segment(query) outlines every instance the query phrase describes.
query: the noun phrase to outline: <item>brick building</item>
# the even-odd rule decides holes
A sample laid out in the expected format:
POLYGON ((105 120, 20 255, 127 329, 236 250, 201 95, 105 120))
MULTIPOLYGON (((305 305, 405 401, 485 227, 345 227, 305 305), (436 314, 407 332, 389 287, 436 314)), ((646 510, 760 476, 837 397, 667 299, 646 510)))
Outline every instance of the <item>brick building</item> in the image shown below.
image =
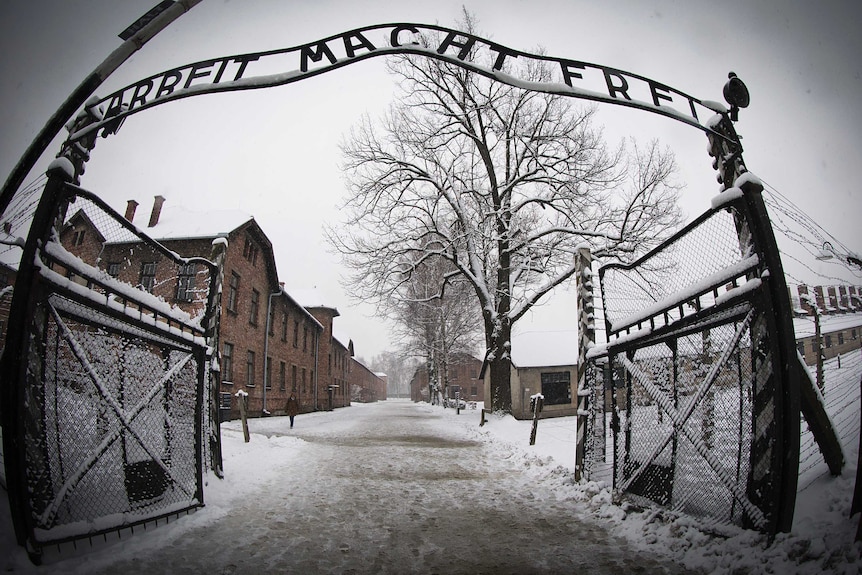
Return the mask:
MULTIPOLYGON (((454 354, 447 367, 447 385, 452 386, 459 386, 462 399, 468 402, 483 402, 485 395, 484 384, 480 376, 482 361, 466 353, 454 354)), ((410 396, 412 401, 430 401, 429 384, 427 366, 423 364, 416 369, 410 383, 410 396)))
POLYGON ((350 359, 350 374, 352 397, 353 401, 365 403, 370 403, 387 399, 386 382, 386 378, 385 374, 374 372, 361 361, 352 357, 350 359))
POLYGON ((795 290, 788 286, 794 312, 794 327, 798 351, 808 365, 816 365, 818 344, 815 340, 816 329, 815 319, 819 322, 820 338, 820 351, 823 358, 827 359, 862 348, 862 286, 845 285, 833 286, 809 286, 800 283, 795 290))
MULTIPOLYGON (((150 214, 137 214, 137 201, 128 201, 125 218, 170 250, 187 258, 194 256, 210 258, 214 241, 226 241, 219 340, 221 355, 221 406, 226 417, 238 417, 237 390, 248 392, 250 415, 282 414, 290 392, 296 393, 303 412, 349 405, 349 384, 342 386, 334 397, 330 398, 332 333, 333 319, 339 315, 337 309, 320 304, 306 307, 285 291, 278 278, 271 242, 252 216, 235 211, 192 212, 181 207, 165 206, 165 198, 157 195, 150 214)), ((178 266, 142 244, 131 234, 126 241, 106 241, 98 227, 82 209, 72 214, 61 232, 61 243, 84 262, 102 269, 117 279, 142 288, 196 317, 202 313, 205 303, 207 274, 199 264, 178 266)))

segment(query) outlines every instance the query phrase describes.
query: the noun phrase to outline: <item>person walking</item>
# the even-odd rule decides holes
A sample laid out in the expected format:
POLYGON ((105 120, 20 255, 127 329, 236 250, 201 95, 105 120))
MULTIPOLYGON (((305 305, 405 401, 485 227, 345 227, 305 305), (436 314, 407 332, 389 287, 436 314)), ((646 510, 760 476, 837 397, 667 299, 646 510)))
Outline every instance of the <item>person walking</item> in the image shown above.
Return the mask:
POLYGON ((286 406, 286 413, 289 417, 290 421, 290 428, 293 428, 294 424, 294 417, 298 414, 299 410, 299 405, 298 401, 295 396, 292 392, 287 401, 286 406))

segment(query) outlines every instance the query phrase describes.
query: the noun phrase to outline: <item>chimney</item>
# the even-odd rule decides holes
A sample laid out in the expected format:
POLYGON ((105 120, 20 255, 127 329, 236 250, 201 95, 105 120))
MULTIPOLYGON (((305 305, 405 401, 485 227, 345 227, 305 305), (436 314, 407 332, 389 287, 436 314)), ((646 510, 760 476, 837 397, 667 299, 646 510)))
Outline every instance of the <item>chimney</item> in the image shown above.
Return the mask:
POLYGON ((128 200, 127 204, 127 208, 125 214, 125 219, 131 223, 133 220, 135 215, 136 209, 139 204, 134 200, 128 200))
POLYGON ((149 222, 148 227, 152 228, 158 224, 160 215, 165 199, 162 195, 156 195, 154 198, 154 202, 149 222))

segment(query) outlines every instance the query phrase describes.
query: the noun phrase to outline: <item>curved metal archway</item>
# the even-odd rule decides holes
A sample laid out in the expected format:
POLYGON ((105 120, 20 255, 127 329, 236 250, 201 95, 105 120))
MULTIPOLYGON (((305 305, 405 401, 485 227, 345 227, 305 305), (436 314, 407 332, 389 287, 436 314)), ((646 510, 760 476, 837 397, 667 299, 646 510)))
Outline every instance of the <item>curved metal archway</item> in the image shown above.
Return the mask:
MULTIPOLYGON (((3 408, 4 445, 9 451, 21 448, 26 440, 18 435, 21 407, 34 396, 28 386, 39 385, 27 374, 27 364, 40 350, 31 343, 31 334, 45 331, 34 323, 32 311, 39 305, 41 266, 34 263, 64 210, 57 203, 71 182, 77 182, 98 136, 115 133, 126 117, 173 100, 211 93, 265 88, 293 83, 373 57, 397 54, 413 54, 442 60, 503 83, 525 89, 634 108, 668 117, 704 131, 709 137, 711 154, 725 189, 731 188, 746 170, 742 158, 742 147, 733 125, 738 107, 747 106, 747 93, 741 101, 731 93, 729 110, 724 104, 698 99, 654 80, 614 68, 570 59, 528 54, 471 34, 439 26, 409 23, 392 23, 359 28, 291 48, 214 58, 177 67, 143 79, 102 98, 91 98, 69 127, 70 134, 54 164, 25 247, 12 306, 9 341, 3 359, 3 408), (506 62, 532 60, 546 64, 554 76, 547 82, 529 82, 507 72, 506 62)), ((775 338, 770 338, 769 369, 764 371, 771 397, 764 405, 777 426, 770 428, 775 449, 767 459, 773 492, 762 498, 761 512, 769 519, 759 526, 771 532, 790 530, 795 497, 799 442, 799 386, 790 306, 779 255, 759 192, 747 194, 755 204, 755 232, 763 239, 765 275, 761 269, 762 292, 775 316, 775 338)), ((33 505, 28 498, 26 457, 6 457, 14 462, 9 485, 9 496, 24 502, 12 509, 21 545, 27 532, 19 524, 32 528, 33 505)), ((0 212, 4 212, 16 190, 9 186, 0 193, 0 212)), ((739 237, 752 233, 749 222, 738 222, 739 237)), ((763 414, 753 412, 754 421, 763 414)), ((47 463, 37 465, 41 473, 47 463)))

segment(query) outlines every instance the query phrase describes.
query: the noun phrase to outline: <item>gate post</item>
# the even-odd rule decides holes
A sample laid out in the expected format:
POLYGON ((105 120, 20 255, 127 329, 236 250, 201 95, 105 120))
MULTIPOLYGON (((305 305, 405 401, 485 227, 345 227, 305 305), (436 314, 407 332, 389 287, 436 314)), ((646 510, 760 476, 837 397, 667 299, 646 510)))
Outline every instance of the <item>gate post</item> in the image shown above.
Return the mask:
POLYGON ((722 192, 738 184, 742 188, 750 220, 736 216, 740 245, 744 250, 754 237, 759 250, 761 278, 769 297, 763 298, 761 315, 752 325, 753 371, 756 375, 753 421, 761 421, 759 410, 772 410, 769 422, 754 430, 752 457, 749 493, 760 508, 772 509, 775 513, 769 519, 769 534, 791 530, 796 498, 800 434, 800 387, 791 307, 779 251, 761 193, 763 188, 756 178, 738 181, 747 171, 742 156, 742 146, 733 124, 737 119, 739 107, 747 107, 749 100, 747 89, 732 71, 724 88, 724 95, 731 107, 729 112, 719 112, 708 124, 712 131, 707 134, 710 143, 709 154, 715 158, 713 166, 718 172, 717 180, 722 186, 722 192), (770 468, 778 471, 777 477, 771 478, 765 471, 770 468))
POLYGON ((595 341, 593 290, 591 265, 592 261, 591 253, 589 247, 579 247, 576 252, 574 264, 577 289, 577 302, 579 318, 578 331, 579 340, 577 377, 577 429, 575 459, 575 481, 579 481, 584 477, 586 448, 585 444, 588 436, 586 432, 591 407, 589 400, 591 392, 586 376, 587 366, 587 353, 595 341))
POLYGON ((15 535, 18 544, 26 547, 33 561, 38 564, 39 558, 33 555, 34 549, 27 545, 32 520, 28 512, 27 479, 25 475, 27 467, 27 447, 25 443, 25 429, 29 419, 31 424, 41 425, 42 419, 38 414, 30 414, 29 409, 39 409, 38 405, 30 405, 28 409, 22 409, 22 405, 35 403, 24 397, 31 344, 39 345, 40 337, 31 342, 29 324, 38 321, 35 317, 38 293, 38 274, 35 262, 38 247, 46 241, 58 215, 57 204, 64 186, 74 178, 73 168, 64 157, 52 162, 47 171, 48 179, 33 218, 27 240, 24 247, 10 307, 6 345, 0 363, 0 388, 2 412, 3 444, 5 459, 7 491, 15 535))
POLYGON ((222 446, 220 431, 220 410, 221 360, 219 331, 221 311, 221 297, 224 274, 224 263, 227 247, 227 239, 213 241, 210 258, 217 268, 213 272, 217 277, 208 296, 206 322, 208 345, 211 351, 209 375, 206 380, 209 387, 207 395, 209 427, 207 431, 209 443, 210 467, 219 479, 224 477, 223 467, 222 446))

